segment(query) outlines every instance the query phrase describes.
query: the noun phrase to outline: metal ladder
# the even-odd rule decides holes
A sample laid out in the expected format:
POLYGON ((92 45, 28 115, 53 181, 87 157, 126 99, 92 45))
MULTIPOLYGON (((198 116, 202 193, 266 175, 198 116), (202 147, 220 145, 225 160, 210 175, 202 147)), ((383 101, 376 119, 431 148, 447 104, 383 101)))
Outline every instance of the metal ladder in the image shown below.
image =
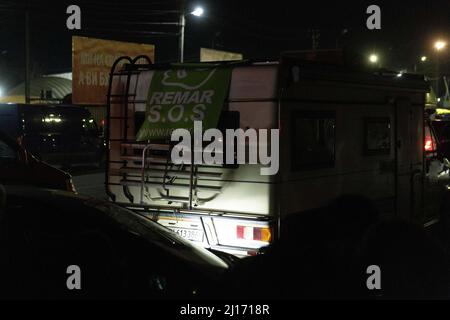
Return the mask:
POLYGON ((186 205, 189 210, 212 199, 210 198, 200 198, 197 194, 201 191, 207 191, 219 194, 222 186, 199 184, 199 180, 203 178, 209 178, 218 179, 222 176, 222 172, 198 171, 201 165, 193 164, 174 164, 171 160, 171 154, 174 146, 170 144, 152 143, 124 143, 123 148, 131 148, 135 150, 142 150, 140 156, 123 155, 121 158, 127 161, 127 165, 123 166, 119 172, 125 176, 121 183, 126 186, 140 186, 140 204, 147 205, 146 198, 151 201, 165 201, 170 204, 175 203, 180 203, 186 205), (159 196, 155 197, 151 197, 148 191, 148 186, 160 187, 159 196), (187 196, 179 196, 171 195, 171 191, 175 189, 187 190, 187 196), (188 180, 188 183, 179 182, 179 179, 188 180), (130 166, 130 161, 134 164, 130 166), (139 167, 135 166, 139 162, 139 167))
MULTIPOLYGON (((140 71, 153 69, 151 62, 146 56, 140 56, 133 59, 126 57, 121 57, 114 64, 112 68, 108 93, 107 118, 107 126, 114 119, 121 119, 123 135, 120 139, 120 159, 110 159, 108 151, 107 155, 108 169, 106 173, 106 189, 108 194, 114 201, 115 197, 108 189, 110 175, 121 177, 120 184, 123 188, 124 194, 130 203, 134 203, 134 196, 130 191, 129 187, 139 187, 139 201, 141 205, 149 205, 145 200, 156 201, 166 201, 170 204, 175 203, 181 203, 186 208, 190 210, 197 206, 213 199, 221 190, 221 186, 200 184, 199 179, 220 179, 223 173, 209 170, 203 166, 195 164, 179 165, 172 163, 171 154, 174 147, 169 141, 139 143, 132 137, 128 137, 128 123, 134 115, 136 103, 146 103, 146 101, 136 101, 137 80, 135 88, 131 88, 131 75, 139 75, 140 71), (123 94, 112 94, 112 86, 114 77, 122 77, 126 76, 125 88, 123 94), (121 105, 121 117, 111 117, 111 104, 121 105), (187 196, 175 196, 170 193, 175 189, 187 190, 187 196), (151 197, 148 191, 150 186, 156 187, 159 193, 158 197, 151 197), (214 195, 207 198, 201 198, 197 195, 201 191, 208 191, 214 195), (109 169, 109 163, 121 164, 120 169, 114 171, 109 169), (121 61, 128 64, 121 70, 116 70, 121 61), (149 64, 138 64, 137 61, 144 58, 149 64), (127 114, 130 104, 133 111, 131 115, 127 114), (181 179, 188 179, 188 183, 179 183, 181 179), (203 171, 199 171, 199 167, 203 167, 203 171)), ((109 127, 107 133, 108 144, 114 141, 109 137, 109 127)))

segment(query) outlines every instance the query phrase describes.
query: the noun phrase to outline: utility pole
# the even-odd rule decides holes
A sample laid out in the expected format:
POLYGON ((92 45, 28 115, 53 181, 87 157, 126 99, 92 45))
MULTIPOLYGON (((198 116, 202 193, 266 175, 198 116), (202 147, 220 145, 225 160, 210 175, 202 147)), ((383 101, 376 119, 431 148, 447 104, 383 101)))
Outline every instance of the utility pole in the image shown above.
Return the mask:
POLYGON ((446 42, 442 40, 439 40, 435 42, 434 47, 436 51, 435 53, 436 55, 436 71, 435 69, 436 75, 436 96, 439 97, 440 97, 440 88, 439 84, 440 80, 440 55, 442 50, 444 50, 447 45, 447 43, 446 42))
POLYGON ((179 26, 179 62, 183 63, 184 61, 184 45, 186 17, 185 14, 186 7, 185 6, 185 0, 180 0, 179 3, 180 7, 179 26))
MULTIPOLYGON (((180 16, 178 26, 179 24, 180 29, 179 34, 179 57, 180 62, 184 62, 184 38, 185 34, 186 14, 186 8, 184 0, 181 0, 180 16)), ((188 12, 188 14, 193 15, 199 17, 203 15, 204 11, 203 7, 197 6, 194 11, 190 12, 188 12)))
POLYGON ((180 62, 184 62, 184 43, 185 23, 185 16, 184 7, 182 7, 180 15, 179 24, 180 29, 179 44, 179 58, 180 62))
POLYGON ((440 62, 439 52, 437 52, 436 55, 436 72, 435 70, 436 76, 436 97, 440 97, 440 62))
POLYGON ((25 103, 29 104, 30 102, 30 46, 29 25, 29 10, 28 7, 25 13, 25 66, 25 103))

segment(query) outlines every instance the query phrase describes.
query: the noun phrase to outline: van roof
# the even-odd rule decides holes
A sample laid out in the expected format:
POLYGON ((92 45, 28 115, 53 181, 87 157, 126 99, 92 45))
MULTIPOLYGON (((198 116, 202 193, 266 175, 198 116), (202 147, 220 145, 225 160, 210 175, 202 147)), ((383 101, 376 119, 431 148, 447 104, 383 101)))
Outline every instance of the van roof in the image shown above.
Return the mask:
POLYGON ((124 65, 125 70, 131 70, 136 68, 142 70, 161 70, 184 67, 189 68, 203 66, 213 66, 221 68, 232 68, 265 67, 272 66, 282 72, 281 80, 287 81, 294 67, 298 67, 299 71, 299 75, 302 80, 318 80, 344 83, 349 84, 359 84, 375 86, 385 86, 395 88, 400 88, 417 90, 425 92, 429 92, 429 87, 423 75, 418 74, 400 73, 396 71, 385 69, 375 69, 356 64, 350 64, 342 62, 318 61, 310 60, 304 57, 286 54, 281 56, 280 60, 270 61, 253 61, 249 60, 235 61, 202 62, 192 63, 159 63, 151 65, 134 65, 128 64, 124 65))

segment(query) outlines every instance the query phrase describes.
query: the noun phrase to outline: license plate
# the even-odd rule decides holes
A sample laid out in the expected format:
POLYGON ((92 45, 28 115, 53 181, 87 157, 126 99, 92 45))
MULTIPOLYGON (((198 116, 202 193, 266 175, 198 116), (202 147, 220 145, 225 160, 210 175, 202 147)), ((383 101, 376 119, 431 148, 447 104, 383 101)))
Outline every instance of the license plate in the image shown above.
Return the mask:
POLYGON ((176 228, 170 228, 171 230, 175 232, 180 236, 186 239, 193 241, 203 242, 203 231, 194 229, 176 228))

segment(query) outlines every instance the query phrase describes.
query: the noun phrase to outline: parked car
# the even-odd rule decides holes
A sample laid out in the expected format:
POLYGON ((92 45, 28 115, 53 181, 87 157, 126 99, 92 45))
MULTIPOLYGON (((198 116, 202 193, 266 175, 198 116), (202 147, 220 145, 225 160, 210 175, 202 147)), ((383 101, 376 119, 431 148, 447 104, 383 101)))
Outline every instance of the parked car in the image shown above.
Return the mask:
MULTIPOLYGON (((438 108, 435 112, 428 116, 427 119, 428 124, 432 132, 429 134, 433 137, 425 142, 433 140, 431 139, 435 139, 436 146, 432 146, 437 149, 438 157, 441 159, 450 159, 450 110, 446 109, 442 109, 438 108)), ((428 142, 428 148, 433 145, 429 142, 428 142)))
POLYGON ((57 189, 75 192, 75 187, 74 187, 71 175, 63 171, 53 167, 35 157, 24 148, 15 140, 0 130, 0 183, 30 185, 46 188, 57 189))
POLYGON ((101 132, 91 114, 86 108, 80 106, 64 105, 7 104, 0 104, 0 127, 12 137, 20 139, 25 147, 40 159, 48 163, 66 168, 77 165, 93 165, 102 166, 104 162, 105 145, 101 132))
POLYGON ((37 188, 5 185, 6 200, 0 210, 0 253, 2 257, 0 265, 0 298, 126 298, 155 299, 211 297, 209 290, 215 290, 222 276, 228 270, 228 265, 216 255, 180 237, 172 231, 141 215, 111 203, 71 193, 37 188), (74 265, 80 268, 81 290, 69 290, 66 283, 69 276, 67 268, 74 265))

